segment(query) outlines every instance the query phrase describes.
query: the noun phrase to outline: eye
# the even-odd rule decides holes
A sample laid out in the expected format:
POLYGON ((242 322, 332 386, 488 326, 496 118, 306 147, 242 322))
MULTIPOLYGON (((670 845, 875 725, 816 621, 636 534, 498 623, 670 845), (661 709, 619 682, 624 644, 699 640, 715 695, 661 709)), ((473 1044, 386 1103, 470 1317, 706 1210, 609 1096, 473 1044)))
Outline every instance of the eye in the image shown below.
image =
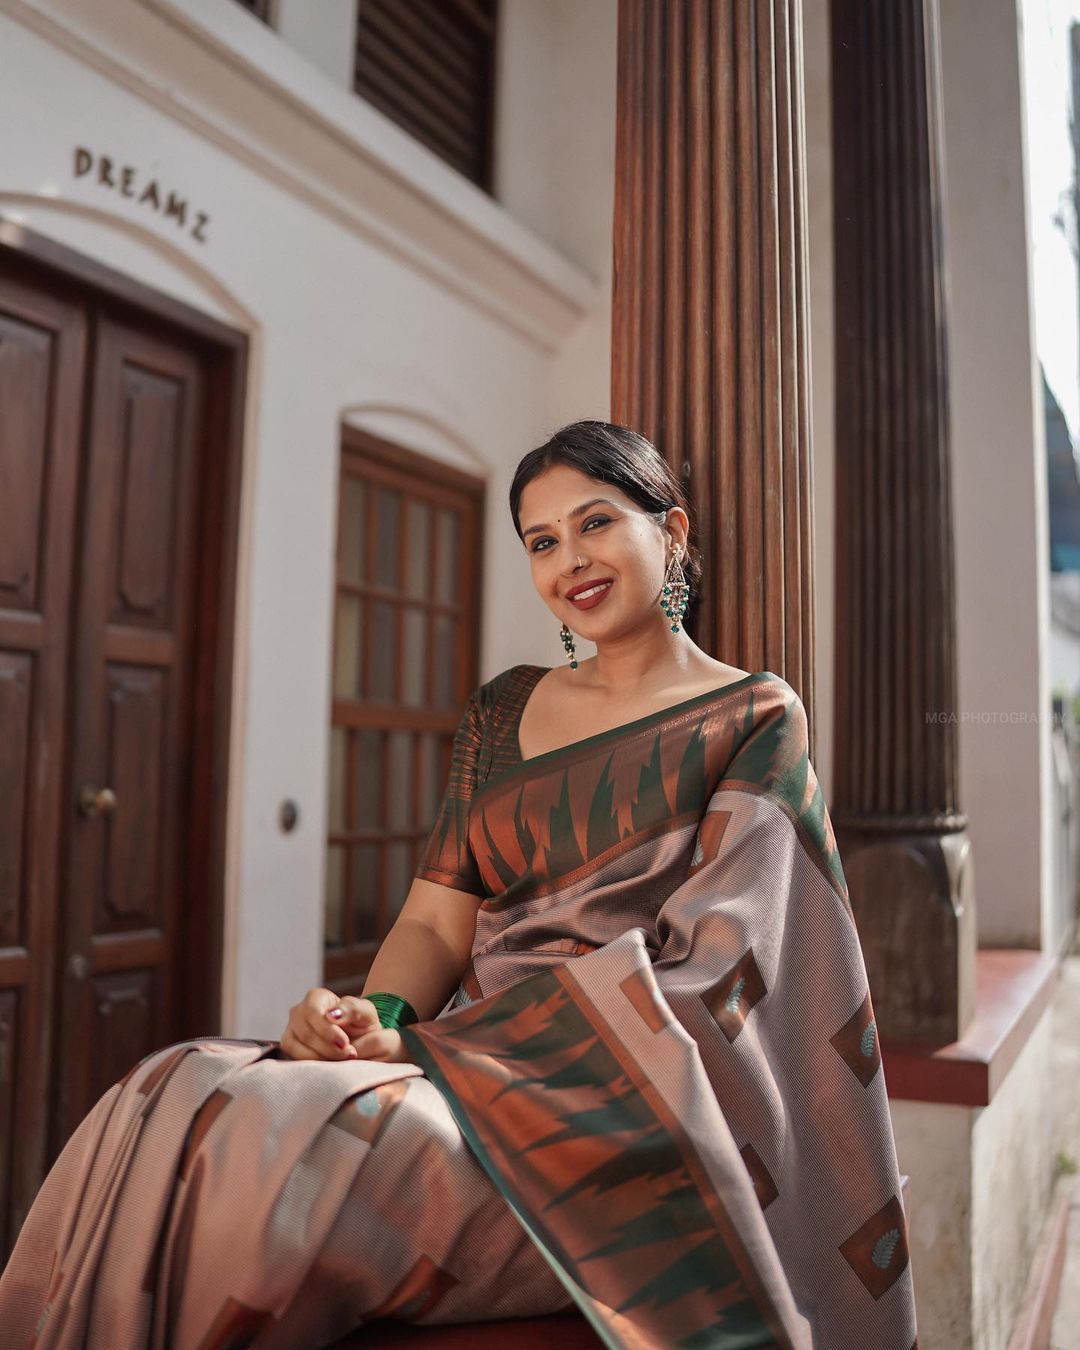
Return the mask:
MULTIPOLYGON (((611 518, 601 515, 589 517, 582 529, 583 533, 587 530, 589 526, 595 523, 610 523, 611 518)), ((550 537, 544 537, 535 541, 529 552, 534 553, 548 550, 539 547, 543 544, 549 542, 550 537)))

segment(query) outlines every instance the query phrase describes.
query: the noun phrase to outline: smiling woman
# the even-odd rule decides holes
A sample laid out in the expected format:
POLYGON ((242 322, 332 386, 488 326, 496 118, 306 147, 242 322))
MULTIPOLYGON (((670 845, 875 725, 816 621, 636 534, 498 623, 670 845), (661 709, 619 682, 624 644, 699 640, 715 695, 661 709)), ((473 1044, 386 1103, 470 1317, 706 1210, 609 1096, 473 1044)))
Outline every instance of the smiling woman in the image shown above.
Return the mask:
POLYGON ((199 1040, 159 1050, 108 1091, 82 1124, 41 1189, 0 1285, 5 1345, 198 1347, 324 1345, 353 1328, 388 1317, 429 1325, 579 1309, 605 1345, 913 1349, 916 1325, 906 1226, 873 1007, 831 821, 808 754, 806 713, 796 691, 771 671, 743 672, 705 654, 678 625, 682 607, 666 579, 684 562, 694 588, 700 575, 685 500, 658 451, 626 427, 578 422, 521 460, 510 501, 537 591, 554 616, 597 644, 580 669, 516 664, 472 691, 455 735, 449 782, 400 918, 379 950, 362 999, 312 989, 293 1009, 281 1043, 199 1040))
POLYGON ((676 474, 651 444, 632 429, 592 420, 571 424, 522 459, 509 491, 512 517, 529 559, 535 588, 562 626, 560 631, 572 678, 552 677, 536 695, 528 733, 546 740, 568 725, 610 722, 616 712, 628 719, 747 674, 702 652, 682 626, 700 603, 701 560, 690 538, 689 506, 676 474), (597 656, 584 661, 577 660, 574 632, 597 644, 597 656))
MULTIPOLYGON (((611 641, 613 600, 621 599, 623 615, 641 614, 647 600, 657 605, 648 652, 639 651, 633 664, 639 674, 648 668, 648 655, 682 657, 684 666, 693 653, 703 655, 694 644, 678 644, 673 653, 658 623, 665 598, 672 598, 673 578, 689 592, 685 609, 692 623, 699 599, 701 558, 689 540, 689 505, 677 476, 656 449, 633 429, 593 420, 571 424, 522 459, 510 488, 510 507, 515 526, 528 552, 536 589, 565 627, 568 610, 577 614, 604 606, 606 622, 601 630, 592 625, 579 631, 595 642, 600 631, 611 641)), ((570 643, 567 648, 573 670, 577 668, 570 643)))

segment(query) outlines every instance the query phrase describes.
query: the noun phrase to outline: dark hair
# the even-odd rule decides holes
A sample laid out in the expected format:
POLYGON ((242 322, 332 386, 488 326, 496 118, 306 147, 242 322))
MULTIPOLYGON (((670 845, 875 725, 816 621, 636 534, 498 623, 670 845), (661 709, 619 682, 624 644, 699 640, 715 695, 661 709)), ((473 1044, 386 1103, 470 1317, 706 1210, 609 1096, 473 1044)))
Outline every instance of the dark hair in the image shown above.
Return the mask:
POLYGON ((589 418, 565 425, 543 444, 526 453, 517 466, 509 492, 509 502, 516 531, 521 539, 520 506, 522 494, 528 483, 553 464, 566 464, 601 482, 615 486, 643 510, 655 516, 660 524, 669 508, 677 506, 686 511, 691 523, 683 567, 690 587, 686 618, 691 623, 700 601, 702 566, 699 552, 689 541, 694 521, 683 485, 669 464, 649 440, 629 427, 589 418))

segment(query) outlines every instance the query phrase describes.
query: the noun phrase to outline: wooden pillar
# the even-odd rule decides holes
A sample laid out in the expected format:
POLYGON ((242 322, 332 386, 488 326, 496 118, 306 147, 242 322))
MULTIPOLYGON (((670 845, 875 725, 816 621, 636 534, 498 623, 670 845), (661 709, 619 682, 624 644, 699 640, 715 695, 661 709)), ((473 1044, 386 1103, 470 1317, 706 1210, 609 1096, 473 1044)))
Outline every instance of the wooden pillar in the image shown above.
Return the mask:
POLYGON ((612 418, 646 434, 686 480, 705 566, 702 598, 691 635, 703 648, 736 665, 780 673, 800 693, 813 729, 813 581, 801 23, 800 0, 620 0, 619 12, 612 386, 612 418))
POLYGON ((970 844, 959 802, 954 570, 950 480, 942 225, 937 0, 833 0, 831 22, 835 219, 837 495, 835 760, 831 810, 868 968, 882 1039, 945 1043, 961 1035, 973 1011, 976 933, 970 844))

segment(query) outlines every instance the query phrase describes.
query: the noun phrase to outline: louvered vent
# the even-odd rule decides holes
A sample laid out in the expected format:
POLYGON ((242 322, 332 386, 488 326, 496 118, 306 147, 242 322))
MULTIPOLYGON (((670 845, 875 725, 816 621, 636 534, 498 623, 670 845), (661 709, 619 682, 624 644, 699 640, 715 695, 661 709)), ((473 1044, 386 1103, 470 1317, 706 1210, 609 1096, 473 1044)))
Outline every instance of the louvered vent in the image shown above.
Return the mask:
POLYGON ((491 189, 491 144, 497 0, 359 0, 354 81, 354 90, 482 188, 491 189))

